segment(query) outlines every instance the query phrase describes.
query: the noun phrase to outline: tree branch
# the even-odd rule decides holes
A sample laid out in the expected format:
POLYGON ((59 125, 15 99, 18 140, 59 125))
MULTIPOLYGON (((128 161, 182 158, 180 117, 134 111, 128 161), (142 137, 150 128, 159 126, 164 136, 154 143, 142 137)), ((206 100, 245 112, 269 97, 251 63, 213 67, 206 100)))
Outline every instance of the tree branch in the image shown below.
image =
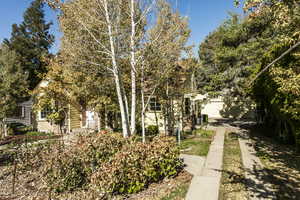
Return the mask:
POLYGON ((263 70, 260 71, 250 83, 249 85, 252 85, 255 80, 262 74, 266 71, 273 65, 281 59, 286 55, 288 54, 300 45, 300 41, 298 42, 294 45, 291 47, 280 56, 277 58, 263 69, 263 70))

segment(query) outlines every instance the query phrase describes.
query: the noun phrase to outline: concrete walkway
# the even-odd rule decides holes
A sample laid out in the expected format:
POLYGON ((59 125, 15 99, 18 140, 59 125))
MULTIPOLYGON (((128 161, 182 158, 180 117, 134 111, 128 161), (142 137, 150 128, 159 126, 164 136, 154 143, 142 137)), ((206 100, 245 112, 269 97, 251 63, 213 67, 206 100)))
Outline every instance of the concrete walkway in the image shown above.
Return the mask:
POLYGON ((202 172, 205 162, 205 157, 197 156, 193 155, 181 154, 180 157, 181 158, 184 160, 185 168, 185 170, 194 176, 200 176, 202 172))
POLYGON ((260 160, 256 155, 256 152, 254 148, 251 140, 248 136, 247 133, 242 130, 238 130, 239 134, 240 134, 239 141, 242 156, 242 160, 245 172, 245 177, 247 181, 246 185, 249 194, 249 198, 252 200, 265 199, 275 199, 276 197, 271 185, 263 180, 264 179, 262 178, 267 176, 264 169, 263 165, 260 160))
MULTIPOLYGON (((185 200, 218 200, 220 181, 221 179, 223 155, 224 137, 226 128, 222 127, 219 127, 215 129, 216 131, 216 135, 210 147, 209 152, 202 171, 198 174, 194 175, 189 189, 185 200)), ((201 168, 201 166, 198 167, 201 168)))

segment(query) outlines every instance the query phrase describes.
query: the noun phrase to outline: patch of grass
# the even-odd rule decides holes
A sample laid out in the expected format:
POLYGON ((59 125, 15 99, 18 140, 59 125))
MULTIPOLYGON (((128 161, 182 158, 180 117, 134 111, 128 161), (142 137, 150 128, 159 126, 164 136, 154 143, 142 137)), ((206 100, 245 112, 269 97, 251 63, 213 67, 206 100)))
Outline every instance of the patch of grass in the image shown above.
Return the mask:
POLYGON ((187 195, 188 189, 190 184, 186 184, 188 183, 180 185, 177 187, 170 193, 166 196, 160 199, 163 200, 181 200, 185 199, 186 193, 187 195))
POLYGON ((236 199, 247 199, 247 189, 246 191, 244 172, 243 168, 240 148, 237 135, 234 133, 226 133, 225 138, 224 144, 223 165, 223 169, 221 181, 219 200, 236 199))
POLYGON ((186 153, 185 154, 201 156, 205 156, 208 154, 209 148, 211 141, 207 140, 203 141, 199 138, 197 137, 193 137, 195 138, 191 138, 183 140, 180 147, 182 150, 186 150, 182 152, 186 153))
POLYGON ((181 150, 184 150, 183 153, 191 155, 204 156, 206 156, 208 153, 210 145, 213 139, 213 137, 215 133, 214 131, 200 129, 195 131, 193 136, 189 136, 182 140, 180 147, 181 150))
POLYGON ((212 130, 198 129, 192 132, 194 133, 194 134, 202 137, 203 138, 209 138, 213 137, 215 132, 212 130))
POLYGON ((50 133, 42 132, 34 131, 30 131, 32 132, 27 132, 26 135, 29 136, 51 136, 54 134, 50 133))

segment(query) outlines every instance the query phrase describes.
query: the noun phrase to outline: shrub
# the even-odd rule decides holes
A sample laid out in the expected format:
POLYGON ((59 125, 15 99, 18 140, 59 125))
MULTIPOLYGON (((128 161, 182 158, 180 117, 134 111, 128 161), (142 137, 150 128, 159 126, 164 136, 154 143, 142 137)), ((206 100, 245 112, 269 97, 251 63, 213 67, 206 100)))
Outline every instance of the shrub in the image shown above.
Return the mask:
POLYGON ((125 139, 119 134, 102 133, 82 138, 78 141, 77 145, 68 150, 67 149, 60 151, 59 148, 53 149, 48 158, 46 156, 42 158, 47 163, 43 170, 46 175, 45 179, 49 187, 57 192, 72 191, 84 187, 89 184, 93 188, 102 194, 118 194, 135 193, 147 187, 150 183, 157 182, 166 177, 171 177, 176 175, 182 169, 183 165, 182 160, 179 159, 179 150, 174 139, 167 137, 155 137, 151 142, 146 144, 130 139, 125 139))
POLYGON ((77 147, 77 148, 81 149, 78 152, 83 161, 88 169, 90 170, 87 170, 91 172, 93 171, 100 167, 103 163, 111 159, 112 156, 116 153, 122 149, 122 147, 126 142, 126 140, 119 134, 109 133, 105 132, 101 132, 101 133, 88 137, 82 137, 77 147))
POLYGON ((50 133, 42 132, 34 131, 30 131, 25 134, 28 136, 50 136, 54 134, 50 133))
MULTIPOLYGON (((157 156, 151 161, 155 162, 158 167, 157 169, 159 173, 159 178, 169 177, 177 175, 177 174, 183 167, 183 162, 179 157, 180 151, 175 139, 170 137, 157 137, 153 140, 152 144, 155 144, 151 147, 154 149, 154 154, 157 156)), ((152 158, 151 155, 150 158, 152 158)))
POLYGON ((13 134, 23 134, 29 131, 32 131, 33 129, 33 127, 31 126, 27 126, 21 123, 15 122, 10 123, 8 124, 8 128, 11 129, 13 134))
POLYGON ((92 135, 92 136, 81 137, 77 145, 70 150, 65 150, 62 152, 58 151, 54 151, 49 159, 46 168, 46 181, 49 187, 53 189, 57 192, 70 191, 83 187, 89 182, 90 175, 104 163, 111 159, 111 157, 121 149, 126 140, 122 138, 122 136, 118 134, 99 133, 101 134, 92 135))
POLYGON ((159 129, 158 126, 154 125, 149 125, 146 130, 148 136, 149 135, 157 135, 159 133, 159 129))
POLYGON ((76 150, 74 151, 68 151, 60 152, 58 151, 48 160, 46 168, 46 181, 49 187, 55 191, 55 192, 72 191, 78 188, 82 187, 87 183, 88 179, 88 175, 84 167, 84 165, 80 157, 77 156, 76 150))
POLYGON ((148 144, 144 144, 140 142, 133 142, 127 145, 113 157, 111 161, 104 164, 92 177, 91 182, 102 192, 111 194, 116 193, 120 194, 137 192, 148 186, 151 182, 156 182, 166 177, 175 176, 182 168, 183 164, 179 157, 179 150, 174 139, 163 137, 158 137, 148 144))

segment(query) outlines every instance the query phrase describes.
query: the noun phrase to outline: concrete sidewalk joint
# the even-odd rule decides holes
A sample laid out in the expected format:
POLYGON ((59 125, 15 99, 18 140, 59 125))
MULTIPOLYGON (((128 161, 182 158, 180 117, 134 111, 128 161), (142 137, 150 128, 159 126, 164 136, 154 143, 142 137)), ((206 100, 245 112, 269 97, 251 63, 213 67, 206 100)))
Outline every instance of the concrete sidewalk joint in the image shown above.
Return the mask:
POLYGON ((211 145, 202 171, 199 175, 195 175, 192 180, 191 184, 186 197, 186 200, 217 200, 219 195, 219 189, 222 171, 223 155, 223 150, 225 133, 226 129, 223 127, 218 127, 216 130, 216 134, 214 139, 211 145))

